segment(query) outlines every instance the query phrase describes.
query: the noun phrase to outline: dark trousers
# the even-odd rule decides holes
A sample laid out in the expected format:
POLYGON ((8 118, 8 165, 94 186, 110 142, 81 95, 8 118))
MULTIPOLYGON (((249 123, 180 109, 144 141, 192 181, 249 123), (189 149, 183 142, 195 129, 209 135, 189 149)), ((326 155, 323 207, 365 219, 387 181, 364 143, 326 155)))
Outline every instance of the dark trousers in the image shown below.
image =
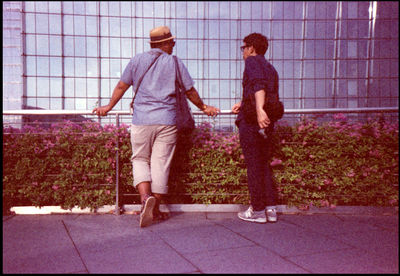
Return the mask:
POLYGON ((240 143, 246 164, 247 170, 248 185, 252 208, 253 206, 254 211, 259 211, 264 210, 266 206, 272 206, 276 205, 276 191, 272 176, 270 165, 271 139, 269 138, 265 139, 258 133, 259 127, 255 125, 251 125, 242 120, 239 124, 240 143))

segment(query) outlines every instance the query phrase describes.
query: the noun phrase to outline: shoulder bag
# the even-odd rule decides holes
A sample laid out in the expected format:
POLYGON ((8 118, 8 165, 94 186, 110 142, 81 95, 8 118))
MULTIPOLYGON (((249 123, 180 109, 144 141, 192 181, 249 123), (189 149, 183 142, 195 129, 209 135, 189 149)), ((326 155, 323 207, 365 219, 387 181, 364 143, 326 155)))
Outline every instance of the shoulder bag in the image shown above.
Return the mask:
POLYGON ((176 124, 178 131, 178 133, 183 134, 190 134, 195 128, 195 123, 185 94, 186 90, 183 84, 178 64, 177 57, 173 56, 175 62, 176 72, 176 79, 175 83, 176 87, 176 124))

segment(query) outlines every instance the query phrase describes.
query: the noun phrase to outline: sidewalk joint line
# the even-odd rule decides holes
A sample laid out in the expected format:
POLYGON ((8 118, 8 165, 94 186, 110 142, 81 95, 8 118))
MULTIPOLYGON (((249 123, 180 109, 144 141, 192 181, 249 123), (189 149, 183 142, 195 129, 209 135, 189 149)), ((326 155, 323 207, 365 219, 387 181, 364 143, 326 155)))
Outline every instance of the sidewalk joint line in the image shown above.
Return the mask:
POLYGON ((90 273, 77 247, 71 236, 69 231, 65 223, 64 224, 64 220, 61 220, 62 223, 66 231, 68 236, 72 243, 81 261, 84 267, 86 272, 89 273, 90 273))

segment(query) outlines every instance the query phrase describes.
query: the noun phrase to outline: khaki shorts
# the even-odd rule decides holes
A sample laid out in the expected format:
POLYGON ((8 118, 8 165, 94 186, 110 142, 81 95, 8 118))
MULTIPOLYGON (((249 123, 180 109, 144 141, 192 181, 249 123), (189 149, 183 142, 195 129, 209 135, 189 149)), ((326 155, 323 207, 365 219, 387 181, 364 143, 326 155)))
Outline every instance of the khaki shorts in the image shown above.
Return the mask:
POLYGON ((152 193, 163 194, 168 194, 168 180, 170 168, 176 145, 177 137, 177 130, 176 126, 162 125, 149 125, 143 126, 135 125, 131 125, 130 132, 131 130, 132 159, 133 175, 134 180, 133 184, 135 187, 142 182, 151 182, 151 189, 152 193))

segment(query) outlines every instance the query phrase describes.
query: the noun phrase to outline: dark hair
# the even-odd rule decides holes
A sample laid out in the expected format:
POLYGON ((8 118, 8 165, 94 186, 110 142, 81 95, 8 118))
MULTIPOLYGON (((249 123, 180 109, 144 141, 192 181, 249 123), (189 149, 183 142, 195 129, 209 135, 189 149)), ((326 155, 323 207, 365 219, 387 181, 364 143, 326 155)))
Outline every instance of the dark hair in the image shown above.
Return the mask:
POLYGON ((264 55, 268 49, 268 38, 263 35, 259 33, 252 33, 244 38, 243 41, 247 46, 253 46, 257 54, 264 55))
POLYGON ((165 41, 157 43, 150 43, 150 45, 151 49, 156 48, 160 48, 164 46, 165 45, 172 43, 173 40, 169 40, 165 41))

